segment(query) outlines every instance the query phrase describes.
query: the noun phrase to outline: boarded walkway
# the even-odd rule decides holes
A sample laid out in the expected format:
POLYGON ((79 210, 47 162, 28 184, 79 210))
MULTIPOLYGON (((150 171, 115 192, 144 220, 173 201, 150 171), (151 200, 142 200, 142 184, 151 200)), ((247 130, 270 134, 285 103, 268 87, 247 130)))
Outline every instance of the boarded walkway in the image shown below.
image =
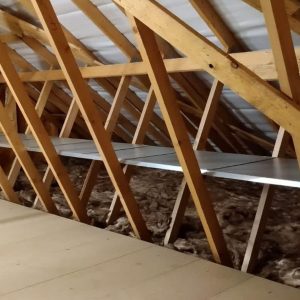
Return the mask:
MULTIPOLYGON (((300 188, 300 172, 298 163, 296 159, 275 158, 266 156, 247 155, 239 154, 222 153, 203 151, 196 151, 196 156, 199 162, 202 174, 209 176, 248 181, 252 182, 300 188)), ((137 145, 122 143, 112 143, 119 161, 125 164, 143 167, 160 169, 183 172, 177 158, 174 149, 169 147, 164 147, 141 145, 137 145)), ((53 137, 52 142, 58 154, 62 156, 72 157, 93 160, 102 160, 92 140, 88 140, 67 138, 59 138, 53 137)), ((31 135, 19 134, 25 147, 29 151, 40 152, 38 145, 31 135)), ((4 136, 0 134, 0 147, 7 148, 11 148, 4 136)))

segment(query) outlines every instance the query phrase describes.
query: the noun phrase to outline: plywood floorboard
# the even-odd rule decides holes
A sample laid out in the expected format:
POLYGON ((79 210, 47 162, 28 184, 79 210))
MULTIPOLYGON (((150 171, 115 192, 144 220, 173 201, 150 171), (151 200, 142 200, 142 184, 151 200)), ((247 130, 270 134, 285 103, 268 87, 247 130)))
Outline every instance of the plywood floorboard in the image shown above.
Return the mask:
POLYGON ((300 299, 300 291, 295 289, 259 278, 209 262, 168 249, 76 222, 13 204, 0 199, 0 299, 28 299, 32 300, 43 299, 70 299, 74 300, 85 299, 198 299, 284 299, 300 299))

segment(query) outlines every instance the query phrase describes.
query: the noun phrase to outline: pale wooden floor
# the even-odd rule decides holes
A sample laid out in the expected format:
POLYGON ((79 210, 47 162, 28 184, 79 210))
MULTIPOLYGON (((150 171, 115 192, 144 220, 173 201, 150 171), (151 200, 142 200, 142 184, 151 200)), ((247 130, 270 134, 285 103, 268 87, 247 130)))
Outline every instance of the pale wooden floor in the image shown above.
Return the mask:
POLYGON ((16 205, 0 200, 0 299, 44 300, 49 299, 57 300, 124 299, 183 299, 187 300, 216 299, 226 299, 230 300, 241 299, 283 299, 287 300, 300 299, 300 291, 289 287, 233 270, 190 256, 127 237, 16 205))

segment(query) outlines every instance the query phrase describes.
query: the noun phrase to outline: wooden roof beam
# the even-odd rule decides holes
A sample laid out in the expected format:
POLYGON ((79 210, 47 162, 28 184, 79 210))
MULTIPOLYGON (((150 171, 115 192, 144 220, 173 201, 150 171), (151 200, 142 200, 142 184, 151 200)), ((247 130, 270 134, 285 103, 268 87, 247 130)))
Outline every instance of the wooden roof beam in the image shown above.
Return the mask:
MULTIPOLYGON (((230 58, 246 67, 251 71, 264 80, 271 81, 278 80, 278 74, 274 62, 274 58, 272 52, 269 48, 265 50, 255 51, 238 53, 234 53, 227 55, 230 58)), ((124 75, 138 76, 148 74, 144 62, 136 62, 134 63, 129 63, 94 66, 84 67, 80 68, 83 78, 87 79, 111 77, 120 77, 124 75)), ((168 73, 204 71, 203 65, 189 57, 182 58, 164 59, 165 66, 168 73)), ((29 82, 42 82, 46 80, 52 80, 56 81, 65 80, 65 76, 59 68, 58 70, 46 70, 30 72, 19 72, 19 75, 22 81, 29 82)), ((300 65, 300 47, 296 47, 295 50, 298 66, 300 65)), ((3 76, 0 75, 0 83, 4 83, 3 76)))
POLYGON ((262 80, 251 71, 218 48, 204 37, 185 24, 156 2, 152 0, 147 1, 137 0, 133 2, 128 0, 113 0, 138 19, 146 24, 150 28, 186 55, 201 65, 203 69, 223 83, 279 125, 282 126, 291 133, 299 137, 300 135, 300 107, 291 102, 291 99, 262 80), (248 88, 255 85, 255 89, 248 88))
POLYGON ((131 44, 127 38, 120 32, 102 12, 91 2, 87 0, 72 0, 73 3, 78 6, 78 7, 102 32, 113 41, 118 48, 130 59, 138 58, 140 57, 139 53, 135 47, 135 46, 131 44))
MULTIPOLYGON (((299 3, 296 1, 284 0, 285 4, 285 9, 288 15, 288 21, 290 26, 293 31, 299 34, 300 34, 300 23, 299 12, 297 15, 297 12, 300 8, 299 3)), ((260 0, 242 0, 246 3, 256 9, 262 12, 262 10, 260 0)))
POLYGON ((204 21, 217 37, 224 47, 227 52, 236 52, 246 50, 245 46, 237 38, 233 33, 213 6, 209 0, 188 0, 204 21))
MULTIPOLYGON (((16 35, 20 37, 27 35, 35 38, 45 44, 49 44, 46 36, 44 31, 40 28, 16 17, 7 12, 0 8, 0 26, 6 28, 16 35)), ((72 50, 79 59, 85 62, 88 61, 92 65, 99 64, 99 60, 92 59, 80 48, 78 48, 78 45, 74 45, 74 43, 69 43, 72 50)))

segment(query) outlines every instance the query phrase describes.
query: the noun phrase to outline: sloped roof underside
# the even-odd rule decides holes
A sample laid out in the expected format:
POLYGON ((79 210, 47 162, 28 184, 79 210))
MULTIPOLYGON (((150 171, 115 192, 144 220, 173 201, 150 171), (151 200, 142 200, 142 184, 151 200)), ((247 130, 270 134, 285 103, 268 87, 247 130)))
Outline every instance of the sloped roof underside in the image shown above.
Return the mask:
MULTIPOLYGON (((105 36, 71 0, 51 0, 60 21, 63 25, 98 57, 103 61, 110 63, 123 63, 129 61, 114 44, 114 43, 105 36)), ((265 22, 262 14, 240 0, 213 0, 211 2, 233 32, 249 50, 261 50, 270 48, 265 22)), ((224 88, 222 100, 243 123, 249 128, 260 132, 260 135, 275 140, 276 132, 269 121, 258 111, 228 89, 224 88)), ((201 34, 220 47, 222 47, 216 36, 212 32, 187 0, 159 0, 159 2, 195 29, 201 34)), ((129 23, 127 19, 111 0, 94 0, 92 1, 121 32, 130 40, 132 44, 137 45, 129 23)), ((28 61, 39 69, 49 69, 34 52, 23 43, 14 43, 10 45, 28 61)), ((17 0, 2 0, 1 5, 3 9, 17 12, 18 16, 24 17, 28 17, 17 0)), ((93 87, 105 98, 112 102, 111 96, 98 86, 93 87)), ((211 77, 205 74, 196 74, 209 83, 213 82, 211 77)), ((293 37, 295 46, 300 45, 299 35, 293 34, 293 37)), ((134 89, 141 98, 145 99, 147 92, 134 89)), ((2 34, 8 31, 2 28, 2 34)))

